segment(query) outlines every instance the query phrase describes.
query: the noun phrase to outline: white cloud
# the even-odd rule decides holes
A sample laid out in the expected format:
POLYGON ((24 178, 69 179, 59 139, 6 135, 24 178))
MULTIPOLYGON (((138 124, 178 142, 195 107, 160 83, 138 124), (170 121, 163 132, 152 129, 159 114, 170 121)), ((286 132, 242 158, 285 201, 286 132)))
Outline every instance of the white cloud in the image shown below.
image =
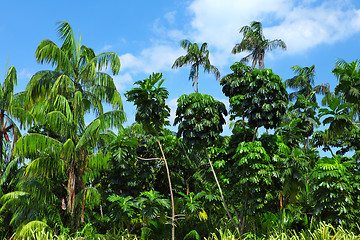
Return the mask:
POLYGON ((126 89, 128 85, 132 84, 133 83, 133 79, 130 73, 126 73, 122 75, 119 75, 113 76, 114 82, 116 87, 118 91, 122 91, 126 89))
POLYGON ((310 0, 301 1, 291 0, 255 0, 251 1, 243 0, 195 0, 190 4, 189 9, 194 16, 191 22, 194 31, 190 34, 195 42, 208 42, 210 48, 215 60, 214 65, 222 66, 227 64, 231 56, 230 52, 235 43, 241 41, 242 36, 239 31, 242 26, 248 25, 252 21, 262 21, 265 37, 269 39, 281 39, 287 44, 288 48, 287 53, 293 54, 308 50, 320 44, 330 44, 350 36, 355 33, 360 31, 360 14, 359 10, 354 8, 349 0, 326 0, 322 1, 310 0))
POLYGON ((183 50, 166 45, 155 45, 151 47, 146 49, 141 52, 139 56, 135 56, 131 53, 127 53, 119 57, 120 58, 122 65, 121 69, 129 71, 133 73, 143 72, 144 73, 150 74, 153 72, 160 72, 166 70, 171 70, 171 66, 178 57, 184 54, 183 50))
POLYGON ((346 38, 359 31, 360 31, 360 14, 359 10, 353 9, 345 9, 335 3, 325 2, 323 4, 315 8, 296 7, 285 17, 283 22, 280 25, 265 29, 264 32, 270 39, 279 38, 283 40, 287 45, 289 53, 298 53, 312 48, 320 44, 331 44, 346 38))

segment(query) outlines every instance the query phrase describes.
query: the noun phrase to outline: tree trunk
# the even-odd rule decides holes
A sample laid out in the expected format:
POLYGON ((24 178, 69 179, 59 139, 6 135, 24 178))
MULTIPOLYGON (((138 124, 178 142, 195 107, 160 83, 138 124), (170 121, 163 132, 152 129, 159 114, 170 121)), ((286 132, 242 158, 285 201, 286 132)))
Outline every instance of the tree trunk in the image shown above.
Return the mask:
POLYGON ((196 69, 196 75, 194 79, 193 86, 195 85, 195 81, 196 83, 196 92, 198 92, 198 80, 199 70, 199 66, 197 66, 196 69))
POLYGON ((281 234, 283 219, 283 209, 285 201, 283 201, 283 197, 281 194, 279 199, 280 203, 280 219, 279 230, 279 234, 281 234))
POLYGON ((255 140, 258 129, 258 126, 255 130, 252 141, 253 143, 255 140))
POLYGON ((264 57, 265 51, 261 51, 259 54, 258 61, 259 66, 259 70, 263 70, 264 68, 264 57))
POLYGON ((172 218, 171 216, 172 224, 171 222, 172 228, 172 240, 176 239, 175 238, 175 225, 174 223, 175 219, 175 215, 174 202, 172 186, 171 181, 170 174, 166 158, 165 157, 161 144, 159 139, 158 132, 156 132, 157 141, 162 154, 163 159, 165 164, 166 169, 168 178, 170 193, 171 200, 172 212, 172 218))
POLYGON ((84 221, 84 216, 86 200, 85 198, 86 196, 85 188, 85 184, 83 179, 85 168, 84 163, 85 165, 86 154, 84 149, 82 149, 82 154, 84 158, 83 161, 83 166, 80 167, 80 170, 78 175, 80 187, 80 191, 84 192, 83 193, 83 195, 81 205, 81 223, 85 222, 84 221))
POLYGON ((67 189, 68 187, 68 210, 71 215, 75 214, 74 213, 75 201, 75 165, 74 161, 71 161, 70 166, 68 184, 67 189))
POLYGON ((233 224, 239 231, 240 232, 239 226, 236 223, 230 213, 224 197, 222 191, 221 187, 218 180, 212 164, 208 153, 206 147, 203 148, 205 148, 205 152, 210 166, 215 180, 223 203, 226 211, 229 218, 233 224))

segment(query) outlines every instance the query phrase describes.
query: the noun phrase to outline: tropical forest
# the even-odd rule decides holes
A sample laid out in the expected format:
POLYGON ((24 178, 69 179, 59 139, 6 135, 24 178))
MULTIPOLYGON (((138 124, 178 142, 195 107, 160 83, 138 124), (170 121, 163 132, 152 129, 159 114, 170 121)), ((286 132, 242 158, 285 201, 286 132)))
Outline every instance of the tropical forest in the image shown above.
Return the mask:
POLYGON ((280 39, 267 39, 264 35, 261 22, 253 21, 239 30, 241 40, 234 46, 229 46, 229 54, 247 54, 231 65, 228 74, 223 74, 210 62, 208 44, 183 40, 178 44, 186 52, 172 63, 172 69, 186 68, 189 74, 182 77, 195 88, 193 93, 182 95, 178 98, 174 121, 170 121, 171 110, 167 103, 169 93, 164 84, 167 77, 157 71, 135 82, 130 91, 118 92, 112 76, 119 73, 122 59, 114 52, 102 52, 98 54, 89 46, 82 45, 68 21, 60 21, 56 26, 57 39, 43 39, 34 50, 36 61, 44 69, 29 77, 25 91, 16 92, 17 78, 16 66, 6 66, 4 78, 0 79, 0 239, 150 239, 226 240, 246 239, 360 239, 360 128, 360 60, 347 62, 339 56, 331 71, 338 82, 331 92, 329 83, 315 84, 315 66, 292 66, 293 77, 285 79, 264 66, 265 54, 275 49, 286 50, 286 43, 280 39), (214 76, 214 84, 219 84, 227 104, 199 91, 206 87, 199 77, 199 71, 214 76), (131 113, 124 112, 123 101, 131 102, 136 109, 133 123, 125 124, 131 113), (230 134, 223 133, 225 124, 230 125, 230 134))

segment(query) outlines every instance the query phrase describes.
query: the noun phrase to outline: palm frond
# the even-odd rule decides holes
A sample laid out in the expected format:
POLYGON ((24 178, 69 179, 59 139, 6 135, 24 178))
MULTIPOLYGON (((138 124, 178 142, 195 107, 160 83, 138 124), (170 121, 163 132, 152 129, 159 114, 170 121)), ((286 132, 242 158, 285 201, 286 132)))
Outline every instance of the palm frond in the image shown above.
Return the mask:
POLYGON ((12 158, 11 160, 6 167, 5 172, 4 170, 0 178, 0 187, 6 182, 12 170, 13 169, 18 166, 18 165, 21 160, 21 158, 17 157, 12 158))
POLYGON ((30 163, 26 168, 24 175, 26 177, 42 177, 51 178, 55 177, 64 172, 64 163, 59 157, 46 156, 37 158, 30 163))
POLYGON ((123 111, 115 110, 101 114, 99 117, 96 118, 99 119, 101 122, 99 128, 100 128, 100 132, 103 132, 107 130, 107 129, 116 128, 120 128, 122 125, 126 120, 126 116, 125 116, 123 111))
POLYGON ((50 137, 41 134, 33 133, 28 133, 30 134, 26 134, 16 142, 14 149, 14 154, 16 154, 23 157, 30 158, 39 154, 40 153, 47 153, 55 155, 56 153, 60 152, 60 151, 62 147, 62 143, 59 141, 50 137))
POLYGON ((75 151, 77 151, 81 149, 85 144, 92 146, 94 146, 98 138, 98 136, 100 128, 99 129, 101 122, 99 119, 96 119, 88 125, 85 130, 75 147, 75 151))
POLYGON ((34 221, 32 221, 23 226, 19 229, 17 231, 15 236, 22 239, 28 239, 33 238, 34 234, 38 232, 45 231, 49 231, 49 232, 53 231, 51 229, 45 222, 36 220, 34 221))
POLYGON ((62 71, 70 75, 70 76, 74 76, 74 72, 72 67, 72 63, 69 60, 69 56, 51 40, 46 39, 41 42, 36 50, 35 55, 38 63, 42 63, 40 64, 46 63, 51 64, 51 65, 56 67, 56 71, 62 71))

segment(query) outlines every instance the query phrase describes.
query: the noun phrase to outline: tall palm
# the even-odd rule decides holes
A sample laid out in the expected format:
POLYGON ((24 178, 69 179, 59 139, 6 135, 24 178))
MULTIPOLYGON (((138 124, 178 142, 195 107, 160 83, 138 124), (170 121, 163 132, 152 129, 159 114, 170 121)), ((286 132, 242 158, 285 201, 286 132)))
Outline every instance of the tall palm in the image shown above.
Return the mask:
POLYGON ((37 123, 41 125, 46 125, 54 134, 50 134, 31 132, 25 135, 17 141, 14 150, 18 155, 32 160, 25 170, 24 176, 28 178, 44 177, 50 179, 55 179, 61 176, 67 175, 66 181, 63 186, 67 185, 67 204, 64 206, 72 216, 81 215, 81 221, 84 222, 84 208, 87 201, 89 200, 85 198, 87 192, 92 190, 86 187, 87 181, 84 176, 93 174, 106 167, 110 157, 102 152, 98 147, 98 143, 101 133, 111 127, 116 127, 115 122, 121 122, 121 118, 117 115, 115 111, 103 113, 89 124, 85 126, 84 119, 84 110, 83 106, 86 99, 82 97, 81 91, 77 91, 74 98, 69 100, 58 94, 53 102, 48 101, 42 103, 42 107, 33 110, 34 115, 37 116, 37 123), (81 201, 78 206, 81 205, 81 210, 76 209, 76 199, 79 199, 78 195, 82 196, 81 201))
POLYGON ((121 97, 115 86, 112 77, 108 74, 100 71, 105 68, 109 70, 114 74, 118 73, 120 69, 120 61, 118 55, 112 52, 106 52, 96 55, 93 49, 87 47, 81 44, 81 35, 77 44, 72 29, 68 22, 64 21, 58 23, 57 29, 59 37, 63 42, 61 47, 57 46, 53 41, 46 39, 41 42, 36 50, 35 55, 38 62, 42 64, 47 63, 51 64, 56 69, 37 72, 31 79, 27 86, 28 94, 27 99, 30 105, 39 100, 47 99, 51 88, 56 85, 58 94, 63 94, 71 88, 70 95, 63 95, 68 98, 73 92, 80 91, 88 101, 88 110, 92 110, 97 113, 103 113, 101 102, 104 101, 111 104, 117 110, 122 110, 122 104, 121 97))
POLYGON ((193 87, 196 82, 196 92, 198 92, 198 79, 200 65, 204 68, 204 72, 210 73, 210 72, 214 74, 217 80, 221 79, 220 78, 220 73, 218 69, 210 63, 209 56, 209 52, 207 43, 203 43, 199 49, 198 43, 192 43, 188 40, 182 40, 179 45, 186 50, 187 54, 176 59, 172 67, 174 69, 182 67, 185 65, 191 65, 190 75, 188 79, 193 81, 193 87))
POLYGON ((297 65, 294 65, 291 69, 293 70, 296 75, 292 78, 286 80, 285 83, 286 87, 287 87, 298 90, 298 91, 289 94, 289 100, 291 101, 292 100, 299 95, 303 95, 307 98, 311 97, 311 101, 316 102, 316 95, 311 93, 313 92, 324 95, 330 92, 330 87, 329 83, 322 83, 316 86, 314 86, 315 73, 315 65, 313 65, 309 67, 301 67, 297 65))
MULTIPOLYGON (((114 53, 102 53, 96 56, 93 50, 81 44, 81 40, 76 44, 71 26, 66 22, 59 22, 58 27, 58 33, 63 43, 60 48, 50 40, 43 40, 39 45, 35 54, 39 63, 51 63, 56 69, 37 72, 31 79, 27 87, 27 107, 35 117, 37 126, 46 126, 51 130, 52 134, 29 133, 20 140, 16 146, 17 153, 28 158, 36 158, 30 164, 27 171, 30 175, 51 177, 65 171, 68 175, 67 184, 67 208, 70 214, 74 216, 76 195, 89 190, 85 185, 84 178, 85 173, 102 166, 102 161, 106 161, 99 148, 94 151, 100 133, 106 129, 119 126, 125 121, 125 117, 120 96, 110 75, 100 71, 104 68, 108 68, 114 74, 118 73, 120 66, 119 57, 114 53), (91 124, 85 125, 84 115, 92 111, 97 117, 91 124), (112 104, 114 111, 103 113, 103 102, 112 104), (91 165, 92 161, 99 161, 99 164, 91 165), (55 162, 50 164, 50 160, 55 162)), ((84 201, 84 197, 81 204, 81 221, 83 221, 84 201)))
POLYGON ((167 119, 170 115, 170 108, 166 105, 165 101, 167 98, 169 93, 165 88, 161 86, 165 79, 162 79, 162 73, 154 73, 148 78, 134 83, 140 87, 138 87, 126 92, 125 95, 128 101, 134 102, 137 108, 137 111, 135 116, 135 120, 143 125, 144 129, 148 132, 156 135, 157 140, 162 156, 162 158, 165 164, 168 180, 170 192, 171 199, 172 217, 171 216, 172 224, 172 239, 175 240, 175 225, 174 223, 175 217, 174 200, 169 168, 159 138, 159 133, 163 128, 164 125, 170 125, 167 119))
POLYGON ((272 40, 266 39, 263 33, 262 26, 261 22, 252 21, 249 26, 243 26, 240 31, 241 34, 243 34, 243 38, 241 42, 237 44, 233 47, 232 52, 234 54, 246 51, 251 53, 243 58, 242 58, 241 62, 247 62, 252 61, 252 68, 253 70, 258 63, 260 70, 264 69, 264 58, 265 52, 270 51, 279 47, 286 51, 286 45, 283 41, 278 39, 272 40))

